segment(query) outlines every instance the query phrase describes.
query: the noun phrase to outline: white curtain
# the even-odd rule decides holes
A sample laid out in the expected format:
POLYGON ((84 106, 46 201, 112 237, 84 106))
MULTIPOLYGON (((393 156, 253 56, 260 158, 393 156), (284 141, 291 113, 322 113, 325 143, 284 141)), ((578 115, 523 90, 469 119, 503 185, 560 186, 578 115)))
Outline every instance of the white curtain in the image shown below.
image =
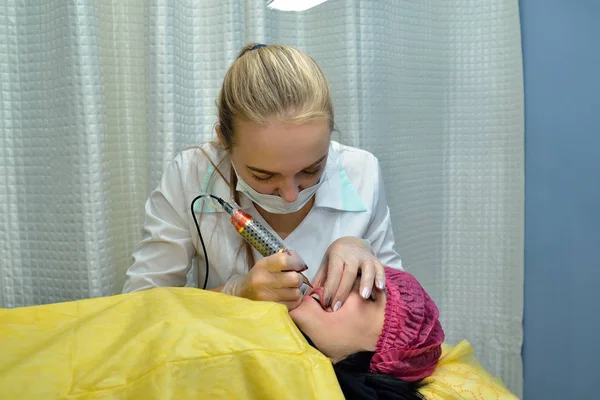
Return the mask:
POLYGON ((311 54, 323 67, 332 84, 339 140, 373 151, 381 161, 399 249, 407 270, 415 274, 439 304, 448 342, 454 343, 464 338, 471 341, 481 362, 520 396, 522 388, 523 226, 523 99, 518 0, 387 1, 331 0, 304 13, 285 13, 266 9, 266 1, 238 0, 114 0, 78 1, 56 0, 41 2, 10 1, 0 8, 0 265, 0 306, 15 307, 120 293, 133 246, 140 237, 144 201, 158 181, 165 166, 180 149, 212 138, 216 112, 215 101, 223 75, 241 47, 249 41, 292 44, 311 54))

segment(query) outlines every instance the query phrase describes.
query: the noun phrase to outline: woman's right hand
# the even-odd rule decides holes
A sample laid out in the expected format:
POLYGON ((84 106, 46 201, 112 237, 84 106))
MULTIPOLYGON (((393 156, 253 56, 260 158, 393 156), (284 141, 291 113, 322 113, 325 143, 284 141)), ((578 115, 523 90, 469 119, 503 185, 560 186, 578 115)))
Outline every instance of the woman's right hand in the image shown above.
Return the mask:
POLYGON ((298 273, 308 269, 301 257, 294 250, 287 250, 264 258, 258 261, 245 276, 238 275, 231 278, 225 285, 222 292, 228 294, 260 301, 272 301, 286 305, 289 310, 296 308, 302 300, 302 294, 300 288, 303 282, 302 275, 298 273))

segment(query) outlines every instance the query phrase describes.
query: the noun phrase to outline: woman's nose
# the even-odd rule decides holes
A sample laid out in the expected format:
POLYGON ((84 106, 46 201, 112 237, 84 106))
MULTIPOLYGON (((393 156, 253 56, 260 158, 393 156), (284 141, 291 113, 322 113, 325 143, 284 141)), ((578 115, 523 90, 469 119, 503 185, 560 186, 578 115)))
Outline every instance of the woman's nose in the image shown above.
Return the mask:
POLYGON ((299 188, 297 183, 295 179, 290 179, 285 182, 279 187, 279 195, 287 202, 293 202, 297 200, 300 188, 299 188))

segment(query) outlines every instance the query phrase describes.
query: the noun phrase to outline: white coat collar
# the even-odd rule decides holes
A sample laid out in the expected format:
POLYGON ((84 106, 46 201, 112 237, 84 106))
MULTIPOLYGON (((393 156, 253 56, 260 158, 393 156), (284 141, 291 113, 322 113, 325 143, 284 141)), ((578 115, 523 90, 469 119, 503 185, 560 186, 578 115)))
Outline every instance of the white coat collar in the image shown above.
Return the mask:
MULTIPOLYGON (((315 208, 328 208, 340 211, 357 212, 363 212, 367 210, 356 188, 350 179, 341 161, 340 155, 341 145, 333 140, 330 145, 327 163, 323 175, 324 180, 315 195, 315 208)), ((213 165, 209 162, 201 188, 201 193, 210 193, 222 198, 227 201, 233 203, 229 186, 217 173, 213 165), (210 178, 215 173, 217 177, 210 178)), ((195 212, 204 212, 208 213, 223 212, 222 208, 214 201, 196 201, 194 208, 195 212)), ((252 202, 245 195, 240 193, 240 208, 245 209, 252 207, 252 202)), ((225 160, 220 169, 224 176, 229 179, 231 168, 231 164, 225 160)), ((218 163, 219 157, 214 163, 218 163)))

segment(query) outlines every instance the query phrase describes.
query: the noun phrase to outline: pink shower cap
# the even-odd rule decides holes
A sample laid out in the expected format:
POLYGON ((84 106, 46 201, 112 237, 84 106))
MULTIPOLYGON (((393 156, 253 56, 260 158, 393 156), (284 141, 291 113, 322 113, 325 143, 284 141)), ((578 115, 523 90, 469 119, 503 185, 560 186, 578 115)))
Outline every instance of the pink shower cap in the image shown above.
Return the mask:
POLYGON ((387 295, 384 326, 376 347, 376 351, 370 362, 370 372, 389 375, 408 382, 414 382, 431 375, 441 355, 441 346, 445 337, 439 318, 438 308, 428 294, 415 278, 407 272, 386 267, 386 285, 387 295))

